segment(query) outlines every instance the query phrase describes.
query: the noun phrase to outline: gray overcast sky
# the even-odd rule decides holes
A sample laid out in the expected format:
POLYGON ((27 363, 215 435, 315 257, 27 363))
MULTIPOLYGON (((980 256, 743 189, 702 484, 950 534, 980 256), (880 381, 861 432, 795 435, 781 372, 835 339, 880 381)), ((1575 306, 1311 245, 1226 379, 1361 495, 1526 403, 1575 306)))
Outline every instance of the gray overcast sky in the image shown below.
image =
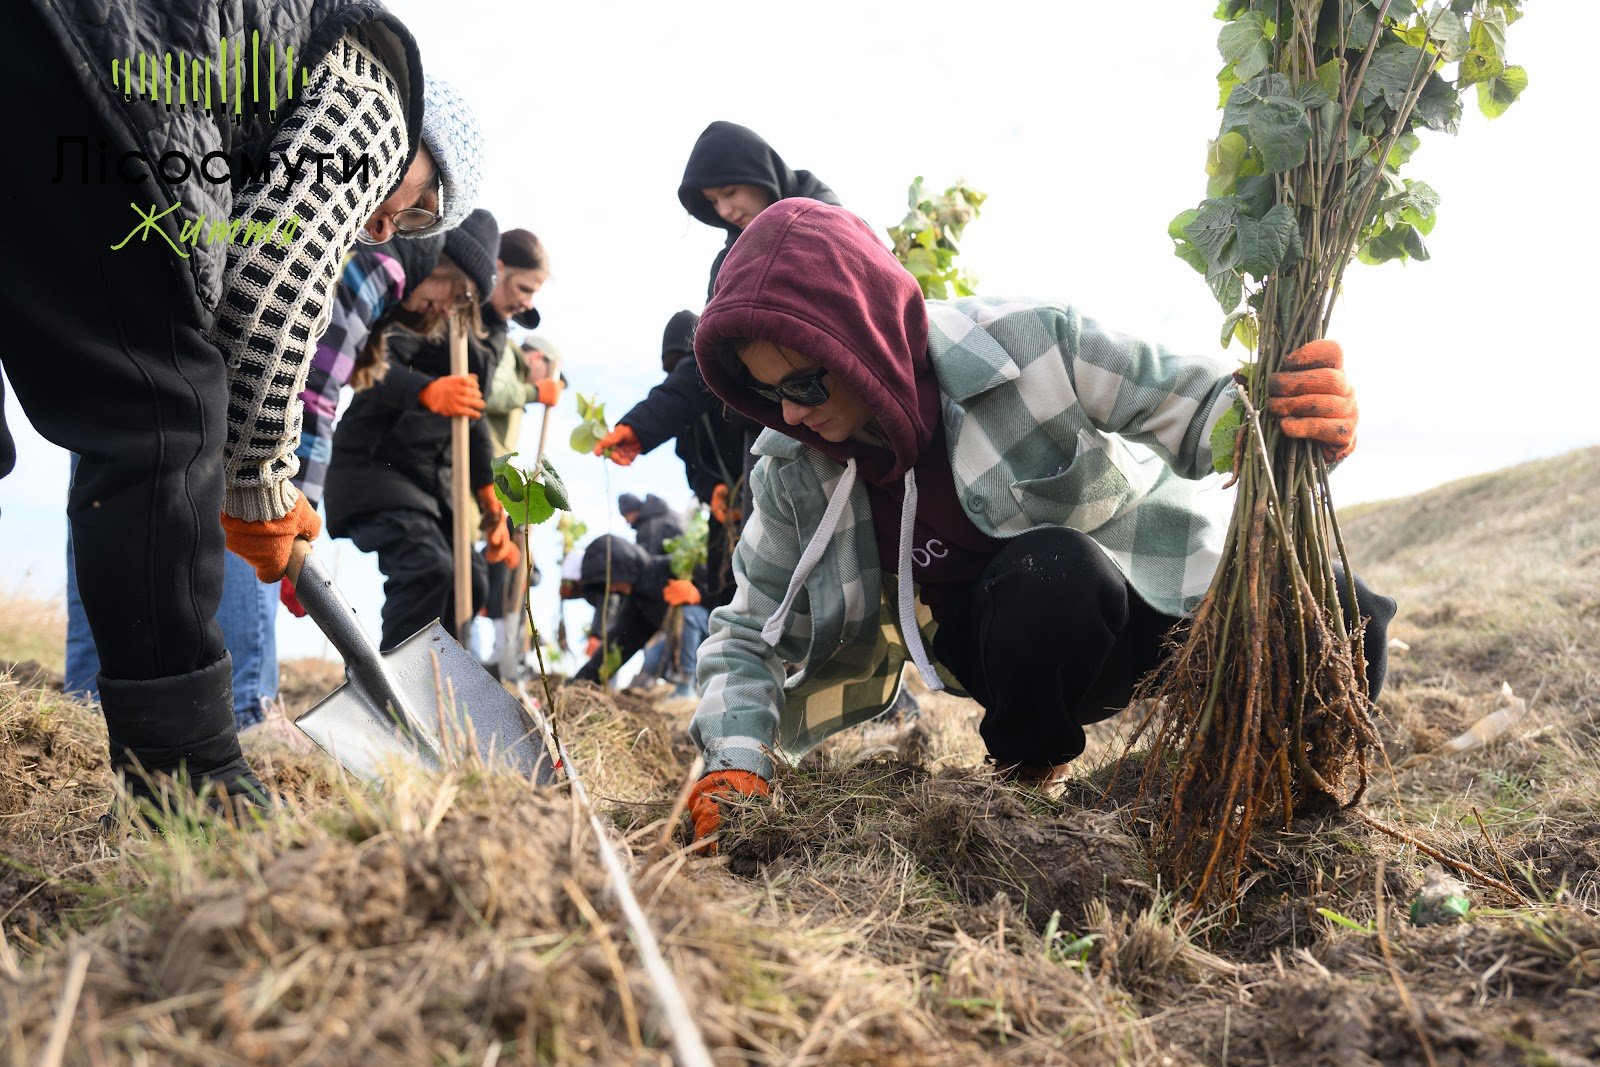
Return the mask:
MULTIPOLYGON (((963 246, 962 262, 979 276, 979 293, 1066 300, 1113 327, 1187 351, 1216 353, 1221 314, 1202 279, 1172 255, 1166 222, 1204 196, 1204 146, 1216 130, 1217 23, 1211 0, 1154 0, 1137 6, 1103 3, 811 3, 795 7, 390 0, 418 37, 426 69, 454 82, 474 104, 486 133, 489 179, 482 201, 506 227, 532 228, 550 249, 554 276, 539 298, 544 335, 563 349, 573 389, 602 398, 613 421, 660 379, 659 332, 675 309, 700 309, 720 233, 687 218, 674 195, 691 145, 708 121, 730 119, 760 132, 791 166, 812 170, 880 232, 904 214, 906 185, 920 173, 936 188, 962 177, 991 196, 963 246)), ((1586 65, 1574 60, 1570 42, 1600 38, 1600 5, 1578 0, 1534 0, 1508 35, 1510 56, 1531 72, 1525 97, 1492 125, 1471 112, 1458 138, 1428 136, 1406 172, 1436 187, 1443 199, 1429 263, 1352 268, 1330 333, 1343 343, 1362 412, 1359 448, 1334 477, 1341 503, 1408 494, 1455 478, 1600 441, 1600 421, 1590 409, 1600 385, 1591 315, 1600 276, 1582 232, 1593 95, 1586 65)), ((22 449, 18 472, 0 483, 0 553, 8 577, 46 594, 62 588, 66 458, 29 431, 13 401, 7 411, 22 449)), ((603 532, 617 493, 653 491, 682 506, 690 496, 669 445, 624 471, 566 448, 575 415, 567 398, 552 420, 552 454, 592 532, 603 532)), ((348 542, 323 543, 352 602, 376 629, 382 577, 348 542)), ((282 618, 282 655, 317 654, 322 642, 311 623, 282 618)), ((547 579, 537 598, 542 626, 555 617, 553 534, 535 537, 547 579)), ((537 408, 524 426, 529 455, 540 429, 537 408)))

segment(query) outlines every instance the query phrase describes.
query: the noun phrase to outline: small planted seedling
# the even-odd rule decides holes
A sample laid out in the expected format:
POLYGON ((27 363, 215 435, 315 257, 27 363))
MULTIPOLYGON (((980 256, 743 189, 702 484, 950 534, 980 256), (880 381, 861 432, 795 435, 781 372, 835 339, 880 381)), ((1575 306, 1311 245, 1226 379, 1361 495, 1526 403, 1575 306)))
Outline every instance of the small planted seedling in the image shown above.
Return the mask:
POLYGON ((591 454, 598 443, 609 431, 604 411, 604 404, 582 394, 577 394, 576 401, 580 422, 570 436, 570 445, 577 452, 584 454, 591 454))

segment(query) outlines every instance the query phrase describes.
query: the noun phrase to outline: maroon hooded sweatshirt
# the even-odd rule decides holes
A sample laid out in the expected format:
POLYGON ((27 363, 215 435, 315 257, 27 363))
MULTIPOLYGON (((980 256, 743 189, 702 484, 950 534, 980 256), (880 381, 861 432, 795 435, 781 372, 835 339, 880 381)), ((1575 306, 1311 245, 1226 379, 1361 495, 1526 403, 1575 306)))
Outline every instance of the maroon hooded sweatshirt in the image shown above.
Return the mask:
POLYGON ((801 198, 779 200, 749 224, 732 247, 719 275, 716 295, 703 312, 695 337, 696 356, 704 379, 713 392, 735 410, 844 464, 853 458, 870 500, 882 570, 897 574, 905 473, 914 471, 918 497, 912 537, 913 578, 921 587, 921 600, 936 612, 951 591, 974 582, 1003 543, 982 533, 965 514, 957 497, 942 425, 940 393, 928 353, 928 322, 925 302, 918 284, 863 221, 844 209, 801 198), (824 367, 865 399, 889 448, 852 439, 832 444, 806 427, 786 424, 779 404, 764 399, 739 382, 746 376, 734 350, 738 343, 759 338, 795 350, 824 367))

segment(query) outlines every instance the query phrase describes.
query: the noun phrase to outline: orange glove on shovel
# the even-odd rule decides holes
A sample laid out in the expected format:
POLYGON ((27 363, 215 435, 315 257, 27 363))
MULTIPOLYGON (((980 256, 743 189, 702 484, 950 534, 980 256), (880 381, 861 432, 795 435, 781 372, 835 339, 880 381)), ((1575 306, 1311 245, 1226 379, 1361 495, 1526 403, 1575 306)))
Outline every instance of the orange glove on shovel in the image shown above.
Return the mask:
POLYGON ((294 541, 298 536, 313 541, 320 533, 322 524, 319 516, 303 494, 297 493, 294 505, 288 513, 277 519, 261 521, 244 521, 224 513, 220 516, 227 548, 253 566, 260 581, 267 584, 284 578, 294 541))
POLYGON ((419 391, 418 400, 423 407, 437 414, 448 417, 466 417, 477 420, 487 407, 475 375, 471 374, 440 376, 419 391))
POLYGON ((704 851, 711 856, 717 853, 716 841, 710 839, 720 830, 720 808, 718 797, 765 797, 770 795, 770 787, 766 781, 752 772, 736 770, 715 771, 702 777, 691 792, 688 807, 694 830, 695 842, 705 842, 704 851))
POLYGON ((1342 351, 1337 342, 1323 338, 1302 346, 1284 358, 1281 370, 1269 377, 1267 411, 1278 418, 1283 432, 1291 437, 1318 441, 1324 445, 1324 455, 1328 462, 1336 463, 1348 456, 1355 448, 1358 411, 1354 395, 1342 368, 1342 351))

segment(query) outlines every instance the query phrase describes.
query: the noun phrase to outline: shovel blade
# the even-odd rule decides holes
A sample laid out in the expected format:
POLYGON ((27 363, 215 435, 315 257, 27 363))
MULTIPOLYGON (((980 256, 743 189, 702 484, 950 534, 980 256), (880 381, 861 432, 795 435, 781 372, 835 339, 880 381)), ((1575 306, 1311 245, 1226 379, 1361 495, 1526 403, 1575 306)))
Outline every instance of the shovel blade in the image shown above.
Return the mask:
POLYGON ((347 682, 296 720, 296 724, 353 775, 369 780, 380 779, 385 764, 397 760, 430 769, 467 762, 475 755, 486 765, 505 767, 539 784, 552 784, 556 778, 538 726, 524 707, 435 621, 382 656, 382 678, 348 676, 347 682))

